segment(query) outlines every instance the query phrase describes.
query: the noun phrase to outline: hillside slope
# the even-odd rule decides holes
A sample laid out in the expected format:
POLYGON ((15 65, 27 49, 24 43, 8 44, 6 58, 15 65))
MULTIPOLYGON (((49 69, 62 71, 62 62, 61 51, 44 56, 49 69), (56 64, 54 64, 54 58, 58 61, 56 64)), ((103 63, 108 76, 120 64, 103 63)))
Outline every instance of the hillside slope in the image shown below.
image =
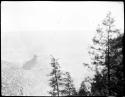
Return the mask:
POLYGON ((26 61, 25 63, 26 66, 27 65, 27 68, 22 67, 24 66, 23 64, 21 68, 19 65, 18 67, 18 64, 13 63, 1 60, 3 61, 1 61, 2 71, 2 95, 14 96, 18 96, 22 95, 27 96, 43 96, 48 95, 47 93, 48 87, 48 83, 47 79, 48 81, 47 74, 49 73, 47 67, 45 66, 40 66, 42 62, 40 61, 36 62, 32 62, 32 60, 30 64, 28 63, 28 65, 26 63, 27 63, 26 61), (28 68, 28 66, 34 66, 32 68, 28 68))

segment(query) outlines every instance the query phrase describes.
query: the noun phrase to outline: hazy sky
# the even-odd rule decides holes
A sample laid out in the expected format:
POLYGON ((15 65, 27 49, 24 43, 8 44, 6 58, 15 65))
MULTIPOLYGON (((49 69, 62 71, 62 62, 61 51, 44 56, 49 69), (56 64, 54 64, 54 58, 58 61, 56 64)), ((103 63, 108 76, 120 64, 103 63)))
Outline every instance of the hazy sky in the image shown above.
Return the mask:
POLYGON ((2 50, 1 48, 2 54, 2 59, 8 61, 20 63, 24 63, 27 60, 31 58, 35 54, 37 54, 40 59, 41 59, 42 63, 47 65, 50 61, 50 56, 48 55, 52 54, 55 58, 60 58, 59 60, 60 64, 64 70, 70 71, 74 79, 76 86, 80 83, 84 76, 88 74, 86 70, 81 63, 85 62, 89 64, 90 60, 88 53, 88 47, 91 42, 92 37, 95 33, 96 27, 105 17, 109 10, 110 11, 112 12, 112 16, 115 18, 117 27, 123 31, 124 29, 124 14, 123 3, 121 2, 81 2, 83 1, 77 2, 65 2, 57 1, 59 2, 53 1, 32 2, 28 2, 24 1, 26 2, 2 2, 1 5, 1 36, 2 50))

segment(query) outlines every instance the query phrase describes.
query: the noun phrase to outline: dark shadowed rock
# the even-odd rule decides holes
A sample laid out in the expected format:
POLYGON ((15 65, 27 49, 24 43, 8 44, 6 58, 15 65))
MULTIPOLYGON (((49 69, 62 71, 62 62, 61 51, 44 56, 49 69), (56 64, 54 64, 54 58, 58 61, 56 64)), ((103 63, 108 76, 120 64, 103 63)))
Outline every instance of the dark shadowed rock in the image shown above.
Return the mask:
POLYGON ((35 55, 34 54, 33 58, 23 64, 23 69, 28 70, 32 69, 35 65, 36 63, 37 65, 37 56, 35 55))

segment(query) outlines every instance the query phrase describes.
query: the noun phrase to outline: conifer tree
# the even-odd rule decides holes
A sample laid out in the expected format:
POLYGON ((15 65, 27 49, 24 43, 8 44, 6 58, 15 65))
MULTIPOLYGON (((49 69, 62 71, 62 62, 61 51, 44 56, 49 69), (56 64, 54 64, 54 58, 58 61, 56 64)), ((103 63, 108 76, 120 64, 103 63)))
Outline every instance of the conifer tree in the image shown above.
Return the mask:
POLYGON ((63 73, 62 72, 60 69, 59 63, 57 62, 57 58, 56 60, 53 56, 51 59, 51 62, 52 70, 49 76, 51 76, 50 81, 49 79, 50 83, 49 84, 52 88, 51 92, 50 90, 49 93, 50 94, 53 96, 58 96, 59 97, 61 93, 60 85, 61 87, 63 85, 62 76, 63 73))
POLYGON ((111 17, 111 12, 109 12, 106 17, 103 21, 101 25, 99 25, 96 31, 97 31, 97 33, 95 37, 94 35, 93 42, 93 46, 91 46, 91 51, 89 52, 92 57, 92 61, 93 59, 92 63, 95 67, 96 74, 94 80, 97 82, 92 84, 92 92, 96 94, 92 94, 94 95, 103 96, 108 95, 106 96, 113 95, 111 85, 112 69, 113 63, 115 59, 112 60, 112 53, 114 53, 115 54, 112 49, 112 41, 117 38, 120 34, 120 30, 115 28, 114 21, 115 23, 114 18, 111 17), (101 73, 99 73, 99 66, 103 67, 103 69, 101 73), (93 91, 93 90, 97 90, 98 91, 93 91))
POLYGON ((65 72, 64 76, 64 80, 63 78, 65 84, 64 89, 65 90, 63 90, 65 95, 69 96, 73 96, 77 95, 77 93, 73 83, 73 81, 69 72, 65 72))

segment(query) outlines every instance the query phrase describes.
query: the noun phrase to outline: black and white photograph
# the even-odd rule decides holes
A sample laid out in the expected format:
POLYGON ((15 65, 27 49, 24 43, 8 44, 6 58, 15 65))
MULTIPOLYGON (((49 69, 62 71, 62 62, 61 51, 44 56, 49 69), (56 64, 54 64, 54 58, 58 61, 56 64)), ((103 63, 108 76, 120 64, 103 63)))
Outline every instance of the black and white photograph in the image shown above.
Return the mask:
POLYGON ((51 96, 53 97, 70 96, 118 96, 122 97, 125 96, 124 85, 125 87, 125 80, 123 71, 123 48, 124 26, 124 1, 1 1, 1 96, 51 96))

